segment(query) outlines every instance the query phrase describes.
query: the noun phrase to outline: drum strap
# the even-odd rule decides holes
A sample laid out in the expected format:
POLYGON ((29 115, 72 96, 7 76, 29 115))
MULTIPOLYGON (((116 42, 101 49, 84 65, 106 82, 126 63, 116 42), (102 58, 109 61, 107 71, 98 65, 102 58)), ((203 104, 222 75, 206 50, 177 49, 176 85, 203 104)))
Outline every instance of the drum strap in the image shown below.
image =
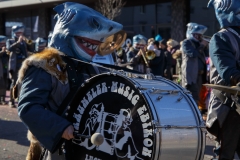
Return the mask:
POLYGON ((228 106, 233 107, 235 106, 234 101, 231 101, 233 100, 229 97, 225 95, 220 91, 215 89, 212 89, 212 91, 216 97, 220 99, 222 103, 223 104, 228 106))
POLYGON ((237 104, 240 102, 236 102, 229 96, 224 95, 221 91, 214 89, 212 90, 215 96, 221 100, 222 104, 226 105, 227 106, 231 107, 231 109, 235 110, 239 113, 237 114, 240 114, 240 106, 237 104))

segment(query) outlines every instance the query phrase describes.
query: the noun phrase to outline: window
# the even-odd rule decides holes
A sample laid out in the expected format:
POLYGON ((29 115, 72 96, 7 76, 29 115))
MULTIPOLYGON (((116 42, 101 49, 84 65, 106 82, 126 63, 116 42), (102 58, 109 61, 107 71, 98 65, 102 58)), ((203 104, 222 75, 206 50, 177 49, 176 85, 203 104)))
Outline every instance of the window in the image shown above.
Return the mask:
POLYGON ((141 33, 145 33, 145 26, 143 24, 141 27, 141 33))
POLYGON ((143 5, 141 6, 140 7, 140 12, 141 14, 145 14, 145 6, 143 5))

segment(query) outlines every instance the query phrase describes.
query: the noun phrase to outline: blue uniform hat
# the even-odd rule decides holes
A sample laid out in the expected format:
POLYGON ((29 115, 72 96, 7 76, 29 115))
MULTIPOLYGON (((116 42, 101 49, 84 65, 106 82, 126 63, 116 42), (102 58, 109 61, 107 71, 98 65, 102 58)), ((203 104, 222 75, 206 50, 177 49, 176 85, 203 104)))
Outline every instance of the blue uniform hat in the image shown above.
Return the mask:
POLYGON ((191 22, 187 24, 188 29, 187 27, 186 37, 189 39, 193 38, 193 35, 191 35, 195 33, 196 34, 200 34, 202 35, 206 32, 207 28, 206 26, 195 23, 194 23, 191 22))
POLYGON ((39 37, 38 37, 35 42, 35 50, 38 51, 39 51, 39 47, 46 47, 47 45, 47 40, 43 38, 39 37))
POLYGON ((216 17, 218 20, 221 28, 225 27, 234 26, 240 26, 240 1, 238 0, 210 0, 208 4, 208 7, 214 7, 215 11, 216 17))
POLYGON ((0 43, 6 43, 7 37, 2 35, 0 35, 0 43))
POLYGON ((22 25, 14 25, 16 26, 12 26, 12 38, 15 38, 16 36, 16 34, 14 33, 19 32, 24 32, 24 26, 22 25))
POLYGON ((142 44, 147 44, 147 38, 145 36, 138 34, 139 35, 135 35, 133 38, 133 44, 137 43, 142 44))
POLYGON ((162 38, 159 34, 155 37, 155 41, 161 41, 162 39, 162 38))

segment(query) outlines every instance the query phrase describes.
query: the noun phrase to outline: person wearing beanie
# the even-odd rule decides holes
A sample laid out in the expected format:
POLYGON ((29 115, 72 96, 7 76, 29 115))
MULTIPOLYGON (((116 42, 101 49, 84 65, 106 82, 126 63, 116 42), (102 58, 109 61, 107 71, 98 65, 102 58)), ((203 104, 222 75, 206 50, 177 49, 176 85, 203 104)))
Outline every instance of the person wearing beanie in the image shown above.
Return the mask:
POLYGON ((171 53, 167 50, 167 40, 163 39, 162 39, 159 44, 159 49, 160 47, 162 54, 163 52, 164 59, 163 72, 163 76, 168 79, 170 80, 174 80, 173 79, 171 71, 172 61, 172 57, 171 53))
POLYGON ((156 55, 154 59, 150 60, 149 60, 148 64, 149 62, 149 66, 151 70, 151 73, 155 74, 153 75, 158 75, 163 76, 164 59, 164 55, 162 51, 159 47, 159 43, 158 41, 154 41, 153 44, 153 48, 154 46, 153 51, 154 51, 156 55))

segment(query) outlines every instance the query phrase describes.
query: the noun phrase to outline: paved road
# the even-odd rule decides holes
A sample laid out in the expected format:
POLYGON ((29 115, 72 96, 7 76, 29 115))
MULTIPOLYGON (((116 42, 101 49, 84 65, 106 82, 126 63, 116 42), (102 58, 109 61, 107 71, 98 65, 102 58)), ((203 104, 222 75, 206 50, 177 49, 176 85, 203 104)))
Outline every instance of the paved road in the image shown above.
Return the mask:
MULTIPOLYGON (((6 105, 0 105, 0 160, 24 160, 28 149, 29 143, 26 137, 27 130, 26 128, 19 118, 17 114, 17 109, 15 108, 10 108, 6 105)), ((211 140, 207 138, 206 141, 205 151, 204 160, 210 160, 212 156, 212 150, 214 146, 214 144, 211 140)))
POLYGON ((16 108, 9 108, 6 104, 5 106, 1 105, 0 106, 0 160, 24 160, 26 155, 29 144, 26 137, 27 129, 18 117, 16 108))
MULTIPOLYGON (((16 108, 10 108, 6 105, 0 105, 0 160, 24 160, 26 155, 29 144, 29 143, 26 137, 27 129, 18 117, 16 108)), ((211 156, 212 152, 212 149, 214 145, 209 139, 207 139, 207 143, 204 160, 209 160, 211 156)))

